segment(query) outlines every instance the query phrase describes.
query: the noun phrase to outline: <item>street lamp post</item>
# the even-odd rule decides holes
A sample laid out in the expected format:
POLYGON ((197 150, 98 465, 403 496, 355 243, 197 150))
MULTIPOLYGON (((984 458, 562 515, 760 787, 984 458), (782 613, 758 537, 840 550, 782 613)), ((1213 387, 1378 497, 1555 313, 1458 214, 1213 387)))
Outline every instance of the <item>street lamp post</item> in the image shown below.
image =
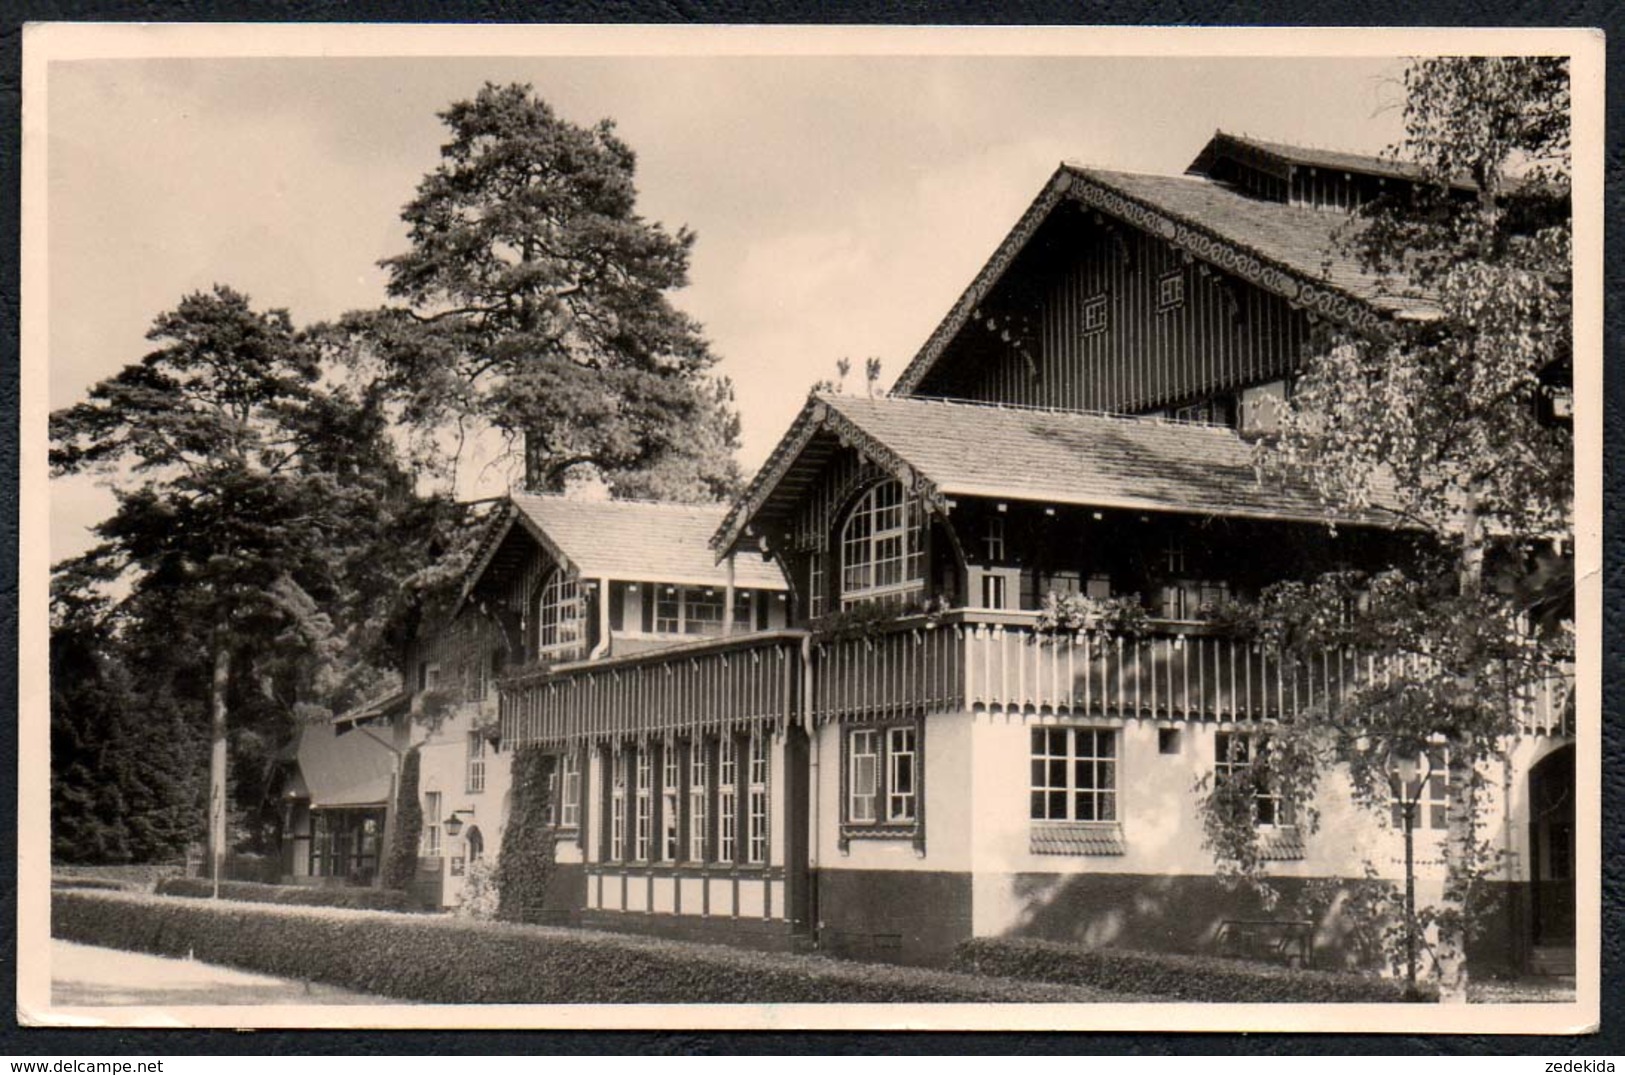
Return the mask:
POLYGON ((1431 760, 1424 751, 1413 752, 1406 750, 1390 757, 1391 769, 1397 781, 1403 822, 1405 869, 1405 916, 1406 922, 1407 998, 1414 1000, 1417 996, 1417 983, 1414 847, 1414 828, 1416 811, 1423 789, 1431 775, 1431 760))

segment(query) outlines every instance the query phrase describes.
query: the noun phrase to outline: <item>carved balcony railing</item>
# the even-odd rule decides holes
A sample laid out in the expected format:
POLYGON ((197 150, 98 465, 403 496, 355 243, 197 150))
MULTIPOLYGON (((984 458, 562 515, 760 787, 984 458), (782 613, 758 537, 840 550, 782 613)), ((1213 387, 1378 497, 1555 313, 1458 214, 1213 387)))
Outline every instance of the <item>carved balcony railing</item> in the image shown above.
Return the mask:
POLYGON ((609 740, 615 738, 653 738, 745 728, 761 724, 783 725, 802 718, 802 631, 774 631, 671 647, 623 657, 520 670, 500 682, 502 740, 517 745, 609 740))
MULTIPOLYGON (((960 628, 965 633, 965 699, 969 706, 994 711, 1080 716, 1217 721, 1269 720, 1334 708, 1350 688, 1403 670, 1351 651, 1329 650, 1307 659, 1287 655, 1254 642, 1226 636, 1205 625, 1153 620, 1149 631, 1136 636, 1092 632, 1040 634, 1033 614, 966 612, 960 628)), ((1565 667, 1537 681, 1508 688, 1508 700, 1524 733, 1573 735, 1572 669, 1565 667)))
MULTIPOLYGON (((1208 625, 1155 621, 1142 635, 1040 632, 1035 614, 960 610, 936 618, 912 617, 874 628, 858 637, 819 638, 791 629, 700 642, 628 656, 518 671, 500 684, 503 740, 514 744, 684 735, 759 724, 879 720, 969 710, 1069 718, 1252 722, 1327 711, 1353 686, 1396 671, 1368 657, 1332 650, 1305 661, 1217 632, 1208 625)), ((1540 681, 1507 688, 1507 697, 1525 734, 1573 735, 1572 669, 1562 669, 1540 681)))

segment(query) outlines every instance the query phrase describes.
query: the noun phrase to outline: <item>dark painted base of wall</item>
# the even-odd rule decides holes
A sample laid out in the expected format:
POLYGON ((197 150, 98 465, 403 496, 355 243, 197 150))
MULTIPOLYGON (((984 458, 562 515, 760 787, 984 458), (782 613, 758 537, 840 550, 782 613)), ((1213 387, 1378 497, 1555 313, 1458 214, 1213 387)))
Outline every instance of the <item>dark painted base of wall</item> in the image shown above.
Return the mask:
POLYGON ((942 965, 950 959, 956 945, 972 936, 972 889, 970 873, 821 869, 814 878, 819 925, 817 940, 819 950, 836 956, 919 965, 942 965))
POLYGON ((811 950, 811 938, 783 920, 745 919, 652 913, 583 910, 576 924, 585 928, 658 936, 694 942, 720 944, 766 951, 799 952, 811 950))
MULTIPOLYGON (((1015 879, 1020 924, 1006 934, 1080 944, 1183 953, 1215 953, 1219 929, 1226 920, 1305 920, 1314 926, 1313 966, 1375 969, 1383 962, 1374 930, 1361 931, 1345 908, 1347 890, 1327 879, 1274 878, 1272 882, 1280 900, 1267 908, 1258 892, 1208 876, 1129 874, 1020 874, 1015 879)), ((818 950, 837 956, 935 966, 947 962, 957 944, 973 935, 973 888, 969 873, 823 869, 817 875, 818 950)), ((1501 884, 1493 886, 1482 934, 1471 949, 1470 966, 1475 974, 1499 974, 1526 969, 1531 945, 1528 885, 1501 884)))
MULTIPOLYGON (((1216 877, 1191 875, 1017 874, 1016 895, 1022 906, 1021 924, 1009 934, 1088 945, 1188 953, 1214 953, 1220 928, 1226 920, 1303 920, 1314 925, 1313 966, 1325 969, 1378 969, 1384 961, 1374 929, 1362 929, 1344 907, 1349 891, 1331 879, 1275 877, 1269 881, 1279 900, 1269 907, 1251 887, 1228 885, 1216 877)), ((1470 953, 1470 968, 1477 973, 1501 973, 1524 969, 1530 948, 1527 884, 1498 884, 1482 921, 1485 929, 1470 953)))
POLYGON ((553 874, 548 884, 543 910, 543 924, 566 926, 580 926, 587 896, 587 875, 582 864, 555 864, 553 874))

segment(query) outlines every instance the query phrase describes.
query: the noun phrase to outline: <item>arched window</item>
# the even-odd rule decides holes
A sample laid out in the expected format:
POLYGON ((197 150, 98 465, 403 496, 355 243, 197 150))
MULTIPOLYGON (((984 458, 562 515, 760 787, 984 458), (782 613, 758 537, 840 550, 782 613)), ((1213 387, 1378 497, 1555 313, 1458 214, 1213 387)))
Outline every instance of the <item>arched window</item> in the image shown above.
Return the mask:
POLYGON ((901 602, 924 589, 924 573, 919 508, 898 480, 889 480, 873 486, 855 503, 841 529, 841 595, 843 607, 870 601, 901 602))
POLYGON ((577 583, 562 570, 556 568, 547 578, 541 589, 536 605, 538 657, 564 659, 577 654, 583 640, 583 627, 577 583))
POLYGON ((466 859, 470 863, 478 861, 483 857, 484 840, 479 828, 471 826, 465 838, 466 859))

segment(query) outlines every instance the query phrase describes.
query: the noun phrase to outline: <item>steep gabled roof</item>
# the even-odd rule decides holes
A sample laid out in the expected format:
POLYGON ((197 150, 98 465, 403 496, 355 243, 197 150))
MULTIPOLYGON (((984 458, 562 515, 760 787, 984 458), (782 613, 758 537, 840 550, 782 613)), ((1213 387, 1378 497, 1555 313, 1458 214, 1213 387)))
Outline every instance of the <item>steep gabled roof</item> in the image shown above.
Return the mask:
POLYGON ((814 396, 713 539, 717 549, 730 549, 757 518, 787 513, 802 482, 786 479, 795 468, 816 466, 836 443, 851 444, 939 505, 954 497, 981 497, 1069 505, 1285 521, 1394 526, 1397 519, 1384 510, 1331 514, 1309 487, 1280 480, 1261 481, 1253 465, 1253 446, 1228 427, 1151 419, 896 397, 872 399, 832 394, 814 396))
POLYGON ((1392 319, 1432 319, 1438 310, 1426 297, 1408 293, 1400 281, 1370 273, 1348 256, 1334 254, 1336 230, 1350 219, 1343 215, 1259 199, 1203 177, 1146 175, 1105 170, 1063 163, 897 380, 891 394, 904 396, 915 390, 977 308, 987 298, 1050 214, 1064 201, 1076 202, 1155 236, 1222 271, 1254 284, 1322 317, 1367 335, 1384 335, 1392 319))
MULTIPOLYGON (((516 494, 510 498, 527 521, 544 532, 567 561, 584 577, 605 577, 699 585, 719 585, 725 582, 725 569, 718 564, 707 543, 727 512, 727 504, 682 504, 642 501, 584 501, 555 496, 516 494)), ((735 564, 735 585, 753 589, 786 589, 786 584, 777 567, 757 556, 745 556, 735 564)))
MULTIPOLYGON (((465 577, 463 591, 453 611, 454 615, 516 527, 525 532, 553 558, 584 577, 709 586, 724 586, 728 576, 707 543, 726 513, 727 505, 618 500, 590 501, 551 495, 511 494, 490 523, 465 577)), ((747 589, 785 590, 787 586, 777 566, 757 555, 741 555, 735 562, 735 586, 747 589)))

